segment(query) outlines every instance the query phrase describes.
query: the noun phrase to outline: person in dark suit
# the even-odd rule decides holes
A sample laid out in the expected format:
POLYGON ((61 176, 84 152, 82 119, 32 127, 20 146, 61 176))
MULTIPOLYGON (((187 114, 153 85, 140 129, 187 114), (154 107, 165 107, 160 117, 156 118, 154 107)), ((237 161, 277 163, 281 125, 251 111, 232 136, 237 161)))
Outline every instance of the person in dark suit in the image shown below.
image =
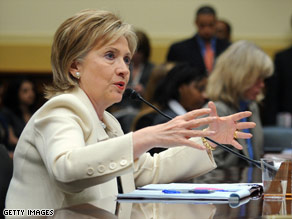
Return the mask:
POLYGON ((210 74, 213 68, 215 61, 216 57, 220 55, 230 44, 228 41, 220 40, 215 37, 216 29, 216 23, 217 19, 215 10, 209 6, 203 6, 196 11, 195 24, 198 31, 192 38, 186 39, 182 41, 174 43, 170 48, 167 57, 167 61, 180 62, 187 62, 205 74, 210 74))
MULTIPOLYGON (((277 114, 283 112, 290 113, 292 116, 292 104, 291 100, 292 92, 291 88, 292 74, 292 44, 290 47, 280 51, 277 53, 275 55, 274 61, 275 71, 274 75, 266 81, 266 97, 263 104, 262 108, 263 116, 262 115, 263 124, 267 126, 270 125, 276 125, 277 121, 277 114)), ((291 18, 291 27, 292 25, 292 16, 291 18)))
POLYGON ((292 92, 291 88, 292 74, 292 61, 291 63, 292 57, 292 45, 291 47, 282 51, 281 51, 275 55, 275 65, 276 71, 278 78, 278 85, 282 85, 278 87, 279 89, 278 93, 279 107, 278 112, 288 112, 292 113, 292 104, 291 100, 292 92))

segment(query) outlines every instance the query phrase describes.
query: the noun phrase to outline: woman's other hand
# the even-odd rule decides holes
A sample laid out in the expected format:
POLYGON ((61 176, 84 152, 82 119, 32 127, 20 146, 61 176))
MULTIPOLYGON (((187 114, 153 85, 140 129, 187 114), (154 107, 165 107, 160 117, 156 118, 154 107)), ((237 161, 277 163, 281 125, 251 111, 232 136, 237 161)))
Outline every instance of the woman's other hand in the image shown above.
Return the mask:
POLYGON ((208 108, 203 108, 205 109, 194 110, 180 116, 178 116, 166 123, 161 124, 154 126, 147 127, 139 130, 133 133, 134 157, 137 158, 143 153, 147 151, 156 146, 169 148, 171 147, 183 145, 193 147, 198 149, 205 150, 206 148, 202 145, 198 144, 193 141, 190 141, 189 138, 193 137, 212 136, 215 134, 215 130, 193 130, 196 128, 203 125, 213 124, 217 124, 218 117, 209 116, 202 118, 196 118, 206 115, 211 114, 212 110, 208 108))
MULTIPOLYGON (((213 117, 217 117, 218 119, 211 123, 210 124, 208 129, 206 130, 210 130, 215 131, 215 133, 212 137, 212 139, 219 142, 219 143, 226 144, 230 144, 234 146, 234 147, 238 149, 242 149, 242 145, 240 145, 237 140, 236 142, 235 136, 237 139, 247 139, 252 137, 252 133, 246 133, 238 130, 253 128, 257 125, 253 122, 238 122, 243 118, 248 117, 252 115, 252 113, 248 111, 241 112, 237 113, 227 116, 222 117, 218 117, 216 107, 215 105, 211 100, 208 104, 208 106, 211 110, 210 116, 213 117)), ((210 143, 211 145, 215 147, 216 145, 212 143, 210 143)))

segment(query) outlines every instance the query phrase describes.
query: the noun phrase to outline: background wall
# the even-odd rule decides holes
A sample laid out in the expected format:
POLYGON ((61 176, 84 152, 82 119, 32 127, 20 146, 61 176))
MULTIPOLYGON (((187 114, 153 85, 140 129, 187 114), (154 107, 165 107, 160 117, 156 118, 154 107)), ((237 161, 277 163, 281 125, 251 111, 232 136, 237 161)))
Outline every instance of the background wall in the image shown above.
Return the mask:
POLYGON ((195 32, 195 28, 193 24, 194 14, 197 8, 204 4, 211 4, 217 11, 218 17, 226 19, 232 24, 233 30, 233 41, 241 39, 251 40, 263 48, 269 55, 273 56, 275 52, 291 44, 292 42, 291 20, 292 12, 292 0, 211 0, 207 1, 201 0, 123 0, 21 0, 0 0, 0 72, 50 72, 50 48, 54 32, 63 21, 77 12, 83 9, 92 8, 110 10, 116 12, 126 21, 132 24, 137 28, 144 30, 150 37, 153 49, 151 59, 156 63, 160 63, 164 61, 167 50, 170 44, 175 41, 192 36, 195 32))

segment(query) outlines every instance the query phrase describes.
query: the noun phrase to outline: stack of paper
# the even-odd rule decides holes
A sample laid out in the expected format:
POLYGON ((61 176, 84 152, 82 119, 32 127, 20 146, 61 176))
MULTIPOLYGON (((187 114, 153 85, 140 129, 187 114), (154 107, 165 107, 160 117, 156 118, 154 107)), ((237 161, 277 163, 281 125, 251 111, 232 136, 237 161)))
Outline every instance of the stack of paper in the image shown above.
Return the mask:
POLYGON ((122 194, 118 194, 118 199, 135 199, 168 200, 217 200, 238 201, 244 198, 249 197, 254 193, 261 194, 262 192, 262 183, 254 184, 246 183, 224 184, 206 184, 172 183, 170 184, 153 184, 147 185, 136 190, 130 193, 122 194), (189 192, 183 192, 185 191, 191 191, 189 192))

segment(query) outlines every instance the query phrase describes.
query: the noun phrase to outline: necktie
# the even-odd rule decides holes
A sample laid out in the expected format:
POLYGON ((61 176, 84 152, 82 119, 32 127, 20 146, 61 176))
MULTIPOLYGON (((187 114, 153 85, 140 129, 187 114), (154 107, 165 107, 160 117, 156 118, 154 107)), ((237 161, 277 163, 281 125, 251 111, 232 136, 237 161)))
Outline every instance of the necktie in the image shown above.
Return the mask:
MULTIPOLYGON (((253 151, 251 139, 246 139, 247 147, 249 155, 250 158, 253 159, 253 151)), ((250 133, 249 129, 244 129, 242 130, 246 133, 250 133)), ((242 122, 247 122, 247 119, 245 118, 240 121, 242 122)))
MULTIPOLYGON (((252 147, 252 143, 251 139, 246 139, 248 153, 250 158, 253 159, 254 159, 253 149, 252 147)), ((244 101, 240 101, 240 111, 244 111, 248 109, 248 102, 244 101)), ((243 132, 248 133, 250 133, 250 130, 248 129, 243 129, 243 132)), ((247 122, 247 118, 243 118, 242 120, 241 118, 241 122, 247 122)))
POLYGON ((210 74, 213 68, 214 56, 214 52, 211 46, 211 43, 207 43, 209 44, 205 44, 205 51, 204 60, 206 68, 209 74, 210 74))

